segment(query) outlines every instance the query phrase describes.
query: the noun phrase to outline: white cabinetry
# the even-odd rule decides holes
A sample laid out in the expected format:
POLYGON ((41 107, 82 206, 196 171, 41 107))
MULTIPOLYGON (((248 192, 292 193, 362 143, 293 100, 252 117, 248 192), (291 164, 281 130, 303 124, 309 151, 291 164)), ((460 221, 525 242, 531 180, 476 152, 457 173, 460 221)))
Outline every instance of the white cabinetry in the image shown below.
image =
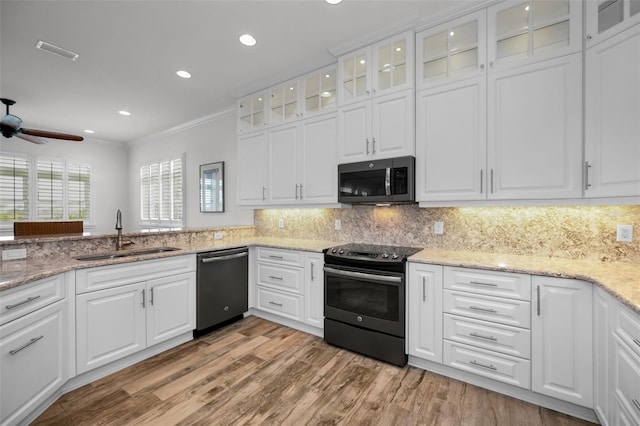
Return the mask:
MULTIPOLYGON (((623 31, 588 49, 586 55, 585 123, 586 125, 585 144, 586 176, 585 197, 594 197, 640 196, 640 109, 640 22, 636 25, 623 31)), ((617 7, 624 1, 618 0, 608 7, 617 7)), ((595 2, 586 2, 591 6, 595 2)))
POLYGON ((73 282, 73 273, 68 273, 37 281, 32 284, 0 293, 0 304, 2 305, 0 333, 0 424, 18 424, 35 409, 75 375, 74 362, 74 351, 73 314, 69 308, 69 300, 66 296, 68 284, 73 282))
POLYGON ((263 129, 267 126, 267 94, 265 90, 257 93, 247 96, 239 100, 237 104, 237 115, 238 123, 237 127, 238 133, 246 133, 263 129))
POLYGON ((531 349, 530 334, 530 293, 531 279, 529 275, 469 269, 465 268, 444 267, 443 325, 443 363, 459 369, 508 384, 529 389, 531 377, 530 368, 531 349))
POLYGON ((439 363, 442 363, 442 299, 443 267, 439 265, 432 265, 416 263, 409 263, 408 276, 407 305, 408 309, 407 338, 408 354, 423 359, 439 363))
POLYGON ((586 37, 587 49, 623 31, 640 22, 640 0, 592 0, 585 2, 586 14, 586 37))
POLYGON ((605 426, 609 424, 610 413, 611 383, 610 375, 611 355, 611 350, 612 342, 610 328, 610 317, 614 308, 612 299, 605 291, 598 287, 593 288, 593 354, 594 360, 593 369, 594 405, 593 407, 600 422, 605 426))
POLYGON ((77 294, 76 298, 77 320, 77 372, 82 373, 117 360, 159 343, 192 331, 195 327, 195 256, 180 256, 169 258, 101 267, 77 271, 77 294))
POLYGON ((273 315, 268 318, 274 320, 285 319, 284 324, 296 327, 301 323, 316 327, 312 331, 323 328, 323 301, 324 297, 323 282, 323 254, 263 247, 258 247, 256 251, 255 276, 255 309, 273 315))
POLYGON ((581 2, 557 1, 506 2, 416 34, 418 86, 416 119, 417 197, 419 201, 458 201, 496 199, 531 199, 576 198, 581 196, 582 169, 581 164, 581 105, 582 101, 581 60, 581 2))
POLYGON ((266 200, 267 161, 266 160, 266 136, 264 131, 246 136, 240 137, 237 142, 238 164, 238 190, 237 197, 239 205, 257 205, 264 204, 266 200))
POLYGON ((339 157, 339 162, 348 162, 361 161, 373 158, 387 158, 414 154, 414 129, 413 58, 413 32, 406 32, 356 52, 339 57, 338 79, 340 83, 338 87, 339 157))
POLYGON ((592 288, 592 284, 577 280, 534 276, 532 282, 532 297, 534 301, 531 330, 532 334, 532 387, 533 391, 586 407, 593 407, 592 288))

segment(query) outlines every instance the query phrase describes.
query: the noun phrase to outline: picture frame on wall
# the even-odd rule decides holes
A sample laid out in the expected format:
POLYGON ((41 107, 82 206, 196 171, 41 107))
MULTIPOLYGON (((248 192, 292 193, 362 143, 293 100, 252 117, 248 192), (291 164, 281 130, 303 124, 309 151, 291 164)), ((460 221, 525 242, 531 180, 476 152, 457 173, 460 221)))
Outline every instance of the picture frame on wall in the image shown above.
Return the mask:
POLYGON ((200 165, 200 211, 204 213, 213 213, 224 212, 224 161, 200 165))

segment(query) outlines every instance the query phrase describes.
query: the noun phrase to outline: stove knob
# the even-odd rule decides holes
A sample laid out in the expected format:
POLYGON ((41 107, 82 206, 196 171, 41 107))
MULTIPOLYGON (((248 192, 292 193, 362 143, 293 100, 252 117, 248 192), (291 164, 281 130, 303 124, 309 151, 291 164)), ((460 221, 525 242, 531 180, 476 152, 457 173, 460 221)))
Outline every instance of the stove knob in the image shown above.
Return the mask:
POLYGON ((393 253, 392 255, 392 259, 398 259, 399 256, 397 255, 399 254, 393 253))
POLYGON ((337 250, 338 249, 334 248, 330 251, 335 254, 337 251, 337 250))
POLYGON ((390 256, 386 253, 383 253, 382 256, 383 259, 386 259, 390 256))
POLYGON ((342 250, 338 250, 340 251, 338 252, 340 255, 344 254, 344 250, 340 249, 342 250))

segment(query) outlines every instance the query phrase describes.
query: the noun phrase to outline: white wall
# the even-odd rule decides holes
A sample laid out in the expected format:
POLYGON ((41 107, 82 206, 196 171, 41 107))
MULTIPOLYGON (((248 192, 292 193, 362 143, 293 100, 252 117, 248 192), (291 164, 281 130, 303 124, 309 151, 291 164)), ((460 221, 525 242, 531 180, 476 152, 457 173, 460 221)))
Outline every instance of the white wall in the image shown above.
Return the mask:
MULTIPOLYGON (((50 139, 48 144, 42 145, 33 144, 18 138, 8 138, 0 137, 0 152, 8 152, 67 159, 76 161, 91 165, 92 169, 94 189, 94 212, 95 228, 85 230, 95 234, 103 234, 114 233, 116 209, 128 210, 129 192, 127 145, 86 137, 82 143, 50 139)), ((12 230, 2 233, 6 235, 12 235, 12 230)))
POLYGON ((130 145, 129 156, 129 173, 130 177, 129 190, 129 210, 123 213, 125 220, 125 230, 138 230, 140 221, 140 201, 139 174, 140 166, 147 163, 176 158, 180 157, 182 153, 186 153, 186 171, 185 180, 186 190, 184 202, 187 228, 201 228, 234 225, 253 225, 253 210, 238 207, 236 201, 237 170, 236 149, 236 123, 235 108, 198 125, 173 133, 146 138, 142 141, 134 142, 130 145), (225 213, 201 213, 199 205, 199 165, 224 161, 225 169, 225 213))

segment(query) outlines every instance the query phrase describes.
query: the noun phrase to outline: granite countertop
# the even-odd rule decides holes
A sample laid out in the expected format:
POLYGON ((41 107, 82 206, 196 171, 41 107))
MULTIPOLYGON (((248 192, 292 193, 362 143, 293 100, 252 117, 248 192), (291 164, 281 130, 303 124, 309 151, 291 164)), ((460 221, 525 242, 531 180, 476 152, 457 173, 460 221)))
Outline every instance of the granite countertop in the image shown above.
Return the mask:
MULTIPOLYGON (((457 251, 434 249, 425 249, 408 258, 412 262, 436 264, 493 270, 578 279, 594 283, 607 291, 624 304, 640 314, 640 264, 620 262, 597 262, 585 260, 457 251)), ((50 260, 17 260, 0 262, 0 291, 7 290, 43 278, 72 270, 189 254, 245 246, 259 246, 317 252, 329 247, 340 244, 334 241, 254 237, 248 238, 226 238, 209 243, 184 245, 171 245, 181 250, 175 251, 105 260, 89 261, 74 260, 72 256, 89 255, 93 253, 79 253, 55 257, 50 260)))

